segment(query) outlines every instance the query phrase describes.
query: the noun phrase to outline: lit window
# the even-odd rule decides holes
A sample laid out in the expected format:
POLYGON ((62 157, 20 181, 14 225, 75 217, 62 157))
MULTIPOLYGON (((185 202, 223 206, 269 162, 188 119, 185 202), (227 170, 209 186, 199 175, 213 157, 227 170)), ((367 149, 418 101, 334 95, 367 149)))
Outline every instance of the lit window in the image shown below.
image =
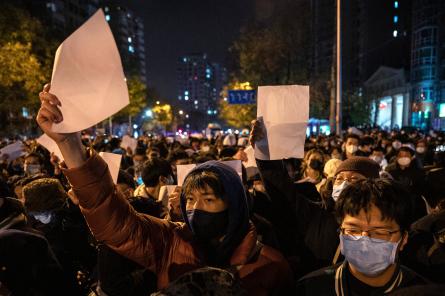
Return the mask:
POLYGON ((398 35, 398 32, 399 31, 395 30, 393 32, 393 36, 395 39, 398 35))
POLYGON ((135 51, 133 46, 131 44, 128 48, 129 52, 134 53, 135 51))
POLYGON ((394 16, 394 20, 393 18, 394 23, 397 23, 398 21, 398 16, 394 16))
POLYGON ((396 10, 399 6, 399 5, 398 1, 395 1, 394 4, 394 8, 396 8, 396 10))
POLYGON ((105 17, 106 21, 108 21, 109 22, 111 18, 110 15, 106 15, 105 17))
POLYGON ((128 37, 128 42, 131 43, 132 42, 132 38, 130 37, 128 37))

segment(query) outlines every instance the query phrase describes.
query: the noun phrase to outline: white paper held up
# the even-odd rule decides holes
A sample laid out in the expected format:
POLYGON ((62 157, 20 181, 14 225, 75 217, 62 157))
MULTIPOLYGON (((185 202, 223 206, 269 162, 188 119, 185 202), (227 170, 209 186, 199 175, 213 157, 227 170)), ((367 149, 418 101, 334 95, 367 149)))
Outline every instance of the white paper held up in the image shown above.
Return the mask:
POLYGON ((222 161, 222 163, 230 167, 235 170, 242 182, 242 165, 241 160, 230 160, 228 161, 222 161))
POLYGON ((21 141, 17 141, 0 149, 0 157, 4 156, 2 155, 6 155, 8 156, 7 161, 9 162, 14 160, 24 155, 25 153, 25 148, 22 142, 21 141))
POLYGON ((138 141, 136 140, 138 139, 133 138, 128 135, 124 135, 121 142, 120 147, 126 150, 128 148, 129 148, 134 152, 137 146, 138 141))
POLYGON ((256 143, 255 148, 255 157, 262 160, 275 160, 287 158, 304 158, 304 144, 305 140, 307 123, 309 115, 309 86, 295 85, 285 85, 283 86, 262 86, 258 88, 258 102, 257 117, 263 124, 263 129, 264 138, 256 143))
POLYGON ((183 165, 177 165, 177 176, 178 186, 182 186, 185 179, 185 178, 192 169, 196 167, 196 164, 187 164, 183 165))
POLYGON ((45 134, 42 135, 42 136, 36 139, 37 142, 45 148, 51 153, 54 153, 61 161, 64 159, 62 154, 59 148, 54 140, 53 140, 45 134))
POLYGON ((249 145, 249 146, 244 149, 245 154, 246 153, 248 159, 245 163, 244 161, 243 164, 246 168, 253 167, 257 167, 257 166, 255 158, 255 151, 253 147, 249 145))
POLYGON ((117 182, 120 166, 122 155, 113 153, 101 152, 99 154, 107 164, 114 183, 117 184, 117 182))
POLYGON ((54 63, 51 84, 51 92, 57 96, 62 104, 60 108, 63 115, 63 121, 58 124, 53 124, 53 132, 64 133, 77 132, 92 126, 111 116, 129 104, 128 90, 118 50, 111 31, 105 19, 104 12, 100 8, 96 13, 63 42, 57 50, 54 63))

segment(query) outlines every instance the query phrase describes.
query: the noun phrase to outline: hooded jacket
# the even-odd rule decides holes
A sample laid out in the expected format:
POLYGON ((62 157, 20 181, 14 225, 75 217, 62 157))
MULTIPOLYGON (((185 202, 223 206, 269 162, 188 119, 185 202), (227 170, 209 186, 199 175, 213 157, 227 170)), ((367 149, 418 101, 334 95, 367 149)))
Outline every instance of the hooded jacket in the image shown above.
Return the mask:
MULTIPOLYGON (((169 283, 185 273, 207 265, 194 240, 191 232, 186 223, 176 223, 137 213, 121 195, 116 190, 106 164, 94 151, 85 164, 81 167, 63 170, 73 187, 73 191, 79 199, 80 207, 96 239, 108 245, 111 249, 149 269, 157 275, 157 283, 159 289, 167 287, 169 283)), ((292 278, 290 268, 280 253, 270 247, 264 246, 252 259, 252 254, 257 251, 257 237, 255 227, 250 223, 245 224, 244 215, 248 215, 246 200, 239 205, 245 204, 245 208, 239 208, 239 214, 229 213, 229 217, 242 217, 242 225, 248 230, 234 231, 232 237, 230 229, 227 234, 236 241, 240 233, 244 234, 232 252, 229 261, 229 268, 236 271, 236 275, 240 278, 244 288, 252 295, 286 294, 292 287, 292 278)), ((214 164, 203 164, 195 169, 214 169, 220 172, 227 171, 214 164)), ((236 227, 236 221, 230 221, 229 228, 236 227)), ((232 242, 231 238, 227 243, 230 249, 232 242)), ((239 185, 230 185, 235 187, 239 185)))

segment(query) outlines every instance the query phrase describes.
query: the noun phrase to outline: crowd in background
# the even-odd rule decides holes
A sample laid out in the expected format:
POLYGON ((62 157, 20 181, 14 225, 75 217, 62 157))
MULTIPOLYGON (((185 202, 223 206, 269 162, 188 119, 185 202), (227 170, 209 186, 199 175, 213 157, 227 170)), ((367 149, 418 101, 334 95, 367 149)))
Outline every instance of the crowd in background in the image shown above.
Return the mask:
MULTIPOLYGON (((255 225, 259 242, 280 251, 291 269, 293 288, 310 294, 315 276, 298 280, 309 273, 341 261, 336 253, 339 244, 338 219, 334 214, 340 193, 357 180, 355 175, 341 175, 342 172, 356 172, 368 179, 387 179, 395 181, 404 188, 402 199, 413 204, 412 211, 404 213, 409 235, 408 243, 400 253, 399 262, 422 277, 426 281, 414 281, 416 285, 422 283, 436 288, 437 295, 444 291, 434 285, 445 285, 445 133, 431 131, 426 134, 416 130, 396 130, 388 132, 377 129, 362 130, 351 128, 341 136, 312 135, 306 139, 304 158, 278 161, 257 161, 257 167, 243 167, 242 181, 247 195, 250 221, 255 225), (375 175, 371 164, 354 162, 357 156, 369 159, 379 165, 375 175), (286 199, 284 179, 290 179, 294 196, 286 199)), ((7 155, 1 155, 0 203, 0 295, 82 295, 151 295, 175 295, 167 289, 158 293, 158 274, 123 256, 93 236, 79 208, 79 201, 73 193, 60 165, 61 160, 31 139, 23 140, 26 150, 23 156, 10 161, 7 155)), ((180 188, 165 199, 160 193, 163 186, 177 184, 177 165, 200 164, 215 160, 240 160, 245 164, 249 158, 244 151, 249 144, 249 134, 221 134, 209 137, 187 137, 139 136, 136 149, 121 147, 121 139, 116 137, 82 134, 82 143, 96 151, 122 154, 122 159, 116 187, 137 212, 173 222, 187 222, 181 209, 180 188)), ((210 268, 200 275, 205 279, 216 270, 210 268)), ((3 139, 1 146, 5 146, 19 139, 3 139)), ((199 282, 195 276, 183 281, 199 282)), ((183 292, 191 288, 183 283, 183 292)))

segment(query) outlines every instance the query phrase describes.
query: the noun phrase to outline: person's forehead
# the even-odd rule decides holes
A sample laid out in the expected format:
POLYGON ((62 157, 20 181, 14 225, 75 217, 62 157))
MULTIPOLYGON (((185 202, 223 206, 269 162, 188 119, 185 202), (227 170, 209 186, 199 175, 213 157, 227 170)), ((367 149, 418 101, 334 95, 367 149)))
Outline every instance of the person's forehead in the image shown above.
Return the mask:
POLYGON ((407 151, 399 151, 398 155, 401 156, 406 156, 410 157, 411 155, 411 153, 407 151))
POLYGON ((347 139, 347 143, 350 142, 357 142, 357 144, 359 140, 355 138, 350 137, 350 138, 347 139))
POLYGON ((358 172, 354 171, 342 171, 337 175, 337 179, 339 177, 346 178, 350 178, 354 177, 361 178, 365 178, 365 176, 358 172))
POLYGON ((382 215, 380 210, 374 205, 371 205, 370 209, 366 212, 362 209, 357 216, 353 216, 346 214, 342 222, 342 226, 351 226, 362 227, 363 229, 374 228, 397 228, 398 226, 395 220, 391 219, 382 219, 382 215))
POLYGON ((39 163, 39 158, 35 156, 29 156, 25 158, 25 162, 30 163, 39 163))

